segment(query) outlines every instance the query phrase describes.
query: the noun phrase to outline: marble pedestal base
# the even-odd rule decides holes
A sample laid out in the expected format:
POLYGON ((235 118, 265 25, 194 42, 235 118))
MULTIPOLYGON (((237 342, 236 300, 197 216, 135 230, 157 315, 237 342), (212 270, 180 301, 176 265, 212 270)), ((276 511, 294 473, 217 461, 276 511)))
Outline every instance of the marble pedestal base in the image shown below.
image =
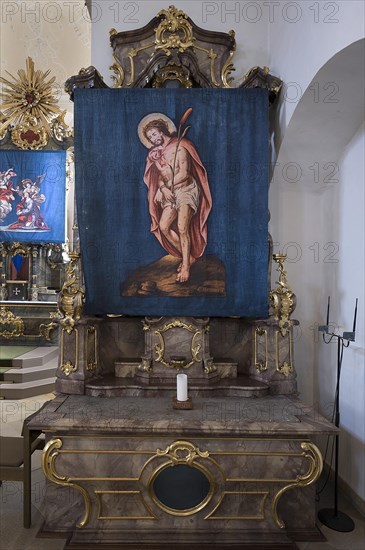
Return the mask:
POLYGON ((320 540, 315 524, 315 482, 322 470, 322 458, 312 439, 317 435, 337 432, 332 425, 299 402, 285 397, 245 398, 194 398, 194 409, 181 411, 173 409, 171 398, 103 398, 61 395, 49 403, 29 422, 29 428, 46 431, 46 442, 42 462, 47 481, 44 508, 43 536, 72 535, 65 548, 70 549, 111 548, 175 548, 234 547, 258 549, 295 549, 294 540, 320 540), (192 472, 204 481, 205 489, 196 501, 196 481, 189 481, 192 472), (161 495, 159 484, 165 474, 174 476, 165 486, 165 494, 161 495), (176 496, 188 499, 188 504, 171 504, 170 498, 176 496), (188 478, 180 478, 182 471, 188 478))

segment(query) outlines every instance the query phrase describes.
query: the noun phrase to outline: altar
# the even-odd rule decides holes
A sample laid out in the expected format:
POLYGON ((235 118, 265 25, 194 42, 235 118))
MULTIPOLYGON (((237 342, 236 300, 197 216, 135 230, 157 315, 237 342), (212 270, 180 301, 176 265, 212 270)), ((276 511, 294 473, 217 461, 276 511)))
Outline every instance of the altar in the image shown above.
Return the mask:
POLYGON ((273 254, 272 238, 268 233, 268 144, 271 132, 268 113, 274 106, 283 82, 265 67, 252 67, 234 92, 231 85, 232 59, 236 47, 234 32, 222 33, 201 29, 183 12, 170 5, 143 28, 126 32, 110 31, 115 89, 109 89, 95 67, 85 68, 66 82, 66 89, 75 102, 75 149, 77 210, 65 276, 57 306, 60 349, 55 398, 29 421, 29 430, 43 431, 47 437, 41 463, 47 480, 41 537, 66 537, 65 550, 132 548, 162 549, 239 548, 275 550, 296 548, 295 541, 323 541, 315 523, 315 484, 324 466, 316 437, 337 433, 332 424, 299 401, 294 358, 295 296, 285 269, 285 254, 273 254), (187 397, 179 400, 176 381, 181 373, 187 378, 187 397), (101 168, 109 167, 107 191, 101 168), (271 283, 273 259, 277 281, 271 283), (117 147, 118 152, 112 160, 109 153, 117 147), (199 143, 202 161, 193 142, 199 143), (215 155, 220 146, 224 154, 215 155))
POLYGON ((297 400, 282 395, 262 398, 193 398, 193 410, 174 410, 171 398, 111 397, 102 399, 88 396, 61 395, 49 403, 29 424, 29 430, 45 430, 47 440, 42 459, 44 471, 48 481, 44 504, 42 536, 70 536, 65 549, 101 548, 212 548, 238 547, 243 548, 296 549, 294 541, 324 540, 315 525, 314 484, 322 469, 321 453, 313 442, 318 434, 333 434, 333 426, 297 400))

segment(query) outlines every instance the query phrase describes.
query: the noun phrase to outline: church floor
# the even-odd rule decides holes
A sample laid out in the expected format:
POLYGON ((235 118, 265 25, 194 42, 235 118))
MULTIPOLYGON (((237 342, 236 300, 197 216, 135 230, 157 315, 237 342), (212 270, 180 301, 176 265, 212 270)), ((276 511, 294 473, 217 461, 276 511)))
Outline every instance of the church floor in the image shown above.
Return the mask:
MULTIPOLYGON (((40 451, 36 451, 33 456, 32 464, 33 468, 32 477, 32 528, 23 530, 22 523, 22 484, 18 482, 3 482, 0 491, 0 501, 1 505, 0 526, 1 550, 63 550, 65 543, 65 539, 51 539, 35 538, 42 524, 42 506, 45 487, 45 481, 40 465, 40 451)), ((339 509, 351 516, 355 523, 355 531, 348 533, 339 533, 319 524, 320 529, 326 538, 328 542, 297 542, 298 550, 362 550, 364 546, 365 534, 365 518, 340 494, 339 501, 339 509)), ((22 424, 25 417, 33 413, 46 401, 52 398, 52 393, 41 396, 15 401, 0 401, 0 433, 4 436, 15 436, 20 435, 22 424)), ((317 503, 318 509, 332 507, 333 497, 332 486, 327 486, 326 490, 322 493, 320 502, 317 503)), ((322 486, 321 479, 318 484, 322 486)))

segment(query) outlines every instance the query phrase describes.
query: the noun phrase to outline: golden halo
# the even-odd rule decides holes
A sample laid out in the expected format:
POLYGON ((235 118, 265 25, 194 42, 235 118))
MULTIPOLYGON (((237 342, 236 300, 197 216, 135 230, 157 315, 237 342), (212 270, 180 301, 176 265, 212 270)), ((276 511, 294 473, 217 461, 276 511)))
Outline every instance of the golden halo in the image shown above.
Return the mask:
POLYGON ((164 114, 160 113, 150 113, 141 120, 138 125, 138 135, 141 142, 144 145, 149 149, 154 145, 145 137, 143 130, 144 131, 145 126, 151 121, 154 120, 161 119, 167 123, 168 129, 171 134, 177 131, 176 127, 172 120, 164 114))

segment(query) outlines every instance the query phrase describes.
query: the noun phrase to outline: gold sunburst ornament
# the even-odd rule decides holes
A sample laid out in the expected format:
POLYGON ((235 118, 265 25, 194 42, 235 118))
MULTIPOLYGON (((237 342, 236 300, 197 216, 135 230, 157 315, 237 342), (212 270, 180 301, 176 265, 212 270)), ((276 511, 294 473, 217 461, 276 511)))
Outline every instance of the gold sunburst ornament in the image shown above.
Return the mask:
POLYGON ((63 120, 65 113, 59 108, 54 85, 55 77, 48 78, 51 70, 44 72, 40 70, 35 70, 33 61, 29 56, 26 61, 26 69, 17 70, 18 78, 5 71, 12 80, 0 77, 0 82, 4 85, 2 93, 3 102, 0 106, 3 111, 0 121, 0 136, 4 136, 6 131, 11 129, 11 137, 14 144, 23 149, 40 149, 47 144, 48 136, 53 136, 60 141, 69 136, 70 132, 68 127, 63 120), (59 130, 55 136, 55 126, 59 130), (62 129, 61 134, 59 127, 61 123, 62 129))

